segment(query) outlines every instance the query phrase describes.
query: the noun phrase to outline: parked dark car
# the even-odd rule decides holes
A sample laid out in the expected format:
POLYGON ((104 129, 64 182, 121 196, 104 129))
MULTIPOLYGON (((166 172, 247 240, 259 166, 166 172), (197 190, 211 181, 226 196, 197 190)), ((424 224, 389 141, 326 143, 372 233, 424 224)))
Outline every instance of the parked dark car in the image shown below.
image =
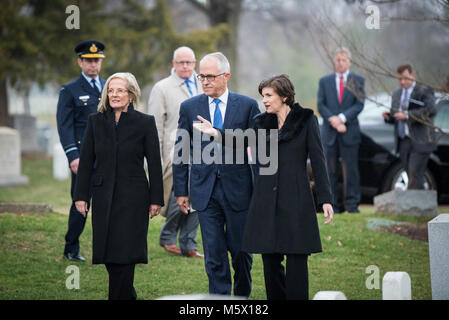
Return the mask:
MULTIPOLYGON (((395 189, 407 189, 408 178, 406 173, 401 167, 398 153, 395 148, 394 133, 394 126, 383 121, 382 111, 387 109, 391 104, 391 96, 387 94, 380 94, 365 100, 365 107, 359 116, 359 121, 362 134, 362 140, 359 152, 359 165, 362 202, 372 202, 373 196, 395 189)), ((449 96, 437 95, 436 105, 438 112, 434 120, 435 125, 443 130, 445 134, 438 133, 439 138, 436 150, 431 154, 425 174, 425 189, 437 190, 439 203, 449 203, 449 96)))

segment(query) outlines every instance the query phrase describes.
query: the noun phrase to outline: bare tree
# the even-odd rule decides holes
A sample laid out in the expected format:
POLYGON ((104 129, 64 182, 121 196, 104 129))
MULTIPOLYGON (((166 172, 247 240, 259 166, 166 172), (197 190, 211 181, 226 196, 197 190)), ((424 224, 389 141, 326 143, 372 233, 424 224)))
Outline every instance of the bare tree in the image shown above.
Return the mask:
MULTIPOLYGON (((308 26, 308 31, 312 36, 314 46, 321 55, 325 64, 332 65, 333 53, 336 47, 346 46, 351 51, 352 57, 352 64, 363 73, 373 92, 386 92, 390 93, 392 85, 396 85, 397 77, 396 68, 387 57, 385 49, 380 46, 375 46, 371 43, 367 43, 366 38, 361 37, 357 32, 350 32, 342 26, 336 23, 335 19, 332 14, 328 10, 323 9, 316 19, 312 21, 308 26)), ((440 72, 437 77, 426 77, 418 78, 417 82, 423 84, 437 92, 449 95, 448 76, 440 72)), ((434 125, 432 119, 428 116, 424 116, 419 118, 409 114, 412 119, 433 128, 439 132, 437 139, 440 139, 442 135, 449 135, 440 128, 434 125)), ((434 24, 439 24, 444 20, 442 16, 449 11, 448 1, 434 0, 441 5, 441 15, 438 19, 432 20, 434 24)), ((409 16, 407 19, 388 18, 383 20, 392 23, 407 23, 418 22, 409 16)), ((399 4, 401 0, 391 0, 389 1, 370 1, 375 3, 384 5, 389 4, 399 4)), ((348 89, 352 91, 355 95, 363 99, 370 99, 369 96, 362 97, 355 87, 349 85, 348 89)), ((392 106, 381 105, 378 101, 374 101, 379 106, 388 109, 392 106)), ((449 38, 445 37, 442 41, 449 45, 449 38)), ((396 10, 391 10, 395 17, 396 10)), ((360 1, 362 7, 364 1, 360 1)), ((412 28, 410 32, 415 32, 412 28)))

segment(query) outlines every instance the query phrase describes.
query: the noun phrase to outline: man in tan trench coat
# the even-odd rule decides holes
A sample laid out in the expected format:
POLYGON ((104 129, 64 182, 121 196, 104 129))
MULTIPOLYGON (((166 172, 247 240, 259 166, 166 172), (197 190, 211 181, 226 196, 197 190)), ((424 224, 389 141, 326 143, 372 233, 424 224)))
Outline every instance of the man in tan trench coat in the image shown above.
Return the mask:
POLYGON ((160 142, 163 170, 164 194, 164 200, 167 205, 163 208, 164 210, 160 213, 167 218, 161 229, 160 238, 160 245, 167 251, 178 255, 182 254, 189 257, 204 257, 196 251, 196 236, 199 223, 198 220, 198 212, 192 211, 186 215, 180 211, 173 193, 172 164, 176 134, 178 124, 180 104, 185 100, 202 93, 202 88, 198 81, 194 70, 196 62, 193 50, 187 47, 180 47, 174 51, 173 58, 173 68, 170 76, 161 80, 155 84, 151 92, 148 103, 148 113, 155 117, 160 142), (177 248, 177 238, 179 230, 179 241, 180 249, 177 248))

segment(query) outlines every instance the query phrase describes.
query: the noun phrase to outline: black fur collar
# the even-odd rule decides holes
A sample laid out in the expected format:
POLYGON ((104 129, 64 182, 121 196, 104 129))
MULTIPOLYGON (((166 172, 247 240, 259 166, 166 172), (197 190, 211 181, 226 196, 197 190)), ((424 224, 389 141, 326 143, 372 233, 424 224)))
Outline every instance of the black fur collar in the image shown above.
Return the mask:
MULTIPOLYGON (((288 115, 283 126, 279 132, 279 137, 278 141, 287 141, 298 135, 304 127, 308 120, 313 114, 312 110, 301 107, 299 103, 296 103, 291 106, 291 110, 288 115)), ((255 118, 255 129, 278 129, 278 123, 276 115, 265 112, 264 113, 258 114, 255 118)))

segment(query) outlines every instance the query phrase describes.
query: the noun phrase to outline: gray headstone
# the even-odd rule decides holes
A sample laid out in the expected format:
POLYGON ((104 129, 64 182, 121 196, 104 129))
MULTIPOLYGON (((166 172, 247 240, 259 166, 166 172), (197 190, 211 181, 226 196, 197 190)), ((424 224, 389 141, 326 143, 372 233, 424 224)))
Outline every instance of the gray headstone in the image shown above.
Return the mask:
POLYGON ((20 213, 24 214, 33 213, 45 213, 52 212, 53 208, 51 204, 43 203, 10 203, 0 202, 0 213, 20 213))
POLYGON ((444 213, 439 215, 435 218, 428 222, 429 250, 431 280, 432 300, 449 300, 449 223, 449 213, 444 213))
POLYGON ((419 216, 432 217, 436 216, 438 211, 437 194, 436 190, 394 190, 374 197, 374 207, 376 213, 380 213, 394 215, 419 216))
POLYGON ((21 146, 21 152, 34 152, 39 151, 38 140, 38 135, 36 123, 36 119, 34 116, 23 114, 16 114, 11 116, 12 121, 14 129, 18 130, 20 134, 21 146))
POLYGON ((0 127, 0 187, 6 187, 29 184, 28 178, 21 175, 21 162, 20 139, 19 133, 15 130, 7 127, 0 127))

